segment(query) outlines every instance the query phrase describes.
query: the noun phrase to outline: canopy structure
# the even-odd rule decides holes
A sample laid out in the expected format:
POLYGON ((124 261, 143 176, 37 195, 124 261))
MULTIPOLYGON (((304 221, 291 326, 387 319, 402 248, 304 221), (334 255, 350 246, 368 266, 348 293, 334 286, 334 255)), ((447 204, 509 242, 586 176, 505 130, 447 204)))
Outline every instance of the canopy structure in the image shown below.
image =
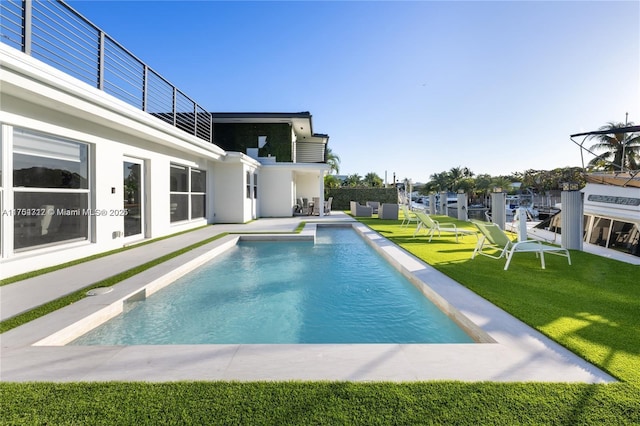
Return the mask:
MULTIPOLYGON (((581 151, 582 166, 584 169, 584 163, 583 152, 586 151, 594 156, 598 156, 590 150, 582 146, 589 136, 611 134, 622 134, 640 132, 640 126, 635 125, 633 126, 629 126, 613 129, 599 130, 574 134, 570 135, 570 140, 580 147, 581 151), (579 137, 584 135, 584 139, 580 143, 572 139, 575 137, 579 137)), ((629 181, 633 181, 640 171, 638 170, 627 170, 622 166, 608 161, 606 162, 618 169, 626 174, 629 181)), ((601 173, 595 173, 595 175, 604 175, 601 173)), ((613 172, 616 176, 621 173, 613 172)), ((604 182, 596 182, 600 184, 604 182)), ((621 185, 625 187, 629 185, 621 185)))
POLYGON ((604 134, 623 134, 627 133, 640 132, 640 126, 627 126, 629 127, 624 127, 616 129, 615 128, 615 132, 608 130, 600 130, 574 134, 570 135, 571 138, 581 136, 599 135, 604 134))

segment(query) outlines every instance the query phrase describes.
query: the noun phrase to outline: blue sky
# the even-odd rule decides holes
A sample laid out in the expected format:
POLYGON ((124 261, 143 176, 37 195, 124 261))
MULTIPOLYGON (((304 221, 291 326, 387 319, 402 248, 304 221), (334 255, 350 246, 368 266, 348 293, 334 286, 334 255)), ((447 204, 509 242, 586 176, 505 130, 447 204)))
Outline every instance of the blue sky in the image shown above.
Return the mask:
POLYGON ((255 2, 185 1, 69 1, 73 7, 210 112, 312 112, 314 132, 330 134, 329 148, 341 158, 340 174, 375 172, 381 177, 427 182, 429 175, 459 166, 490 175, 581 165, 579 148, 570 141, 569 134, 596 129, 610 121, 624 122, 626 112, 630 121, 640 124, 640 2, 587 1, 499 1, 495 2, 429 1, 321 1, 255 2))

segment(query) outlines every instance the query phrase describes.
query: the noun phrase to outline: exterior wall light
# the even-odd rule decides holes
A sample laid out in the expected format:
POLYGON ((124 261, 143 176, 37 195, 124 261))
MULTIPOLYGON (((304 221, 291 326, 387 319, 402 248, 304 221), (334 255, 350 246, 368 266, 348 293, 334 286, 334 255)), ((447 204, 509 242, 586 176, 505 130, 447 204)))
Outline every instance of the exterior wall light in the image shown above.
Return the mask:
POLYGON ((562 185, 562 190, 565 191, 575 191, 579 190, 579 184, 576 182, 563 182, 562 185))

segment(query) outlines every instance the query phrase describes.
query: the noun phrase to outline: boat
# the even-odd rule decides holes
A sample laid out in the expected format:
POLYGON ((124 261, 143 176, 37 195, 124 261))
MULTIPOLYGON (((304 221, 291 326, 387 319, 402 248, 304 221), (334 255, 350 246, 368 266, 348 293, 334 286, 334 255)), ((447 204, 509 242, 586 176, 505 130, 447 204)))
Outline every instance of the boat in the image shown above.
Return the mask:
MULTIPOLYGON (((584 228, 583 239, 585 243, 627 254, 640 257, 640 172, 634 172, 590 173, 584 176, 588 184, 582 189, 584 204, 584 228)), ((532 234, 543 239, 558 241, 557 236, 562 233, 561 225, 562 205, 557 205, 558 213, 541 222, 531 230, 532 234)))
POLYGON ((528 222, 529 221, 537 221, 539 216, 539 211, 535 206, 533 202, 533 193, 527 193, 529 194, 507 195, 505 205, 505 212, 507 217, 516 217, 519 208, 524 208, 526 212, 528 222))

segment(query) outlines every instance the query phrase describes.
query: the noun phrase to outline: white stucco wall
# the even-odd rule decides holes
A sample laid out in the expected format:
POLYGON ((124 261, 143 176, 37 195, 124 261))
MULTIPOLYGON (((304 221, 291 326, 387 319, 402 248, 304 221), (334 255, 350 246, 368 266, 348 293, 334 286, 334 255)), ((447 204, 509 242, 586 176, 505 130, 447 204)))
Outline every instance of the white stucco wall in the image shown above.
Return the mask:
POLYGON ((254 218, 253 209, 255 201, 246 197, 246 188, 245 177, 248 170, 252 175, 258 166, 258 163, 246 157, 242 156, 243 158, 238 157, 233 160, 217 163, 213 170, 213 192, 215 200, 213 223, 246 223, 254 218))
POLYGON ((278 168, 265 166, 261 170, 259 178, 258 195, 261 217, 287 217, 293 215, 293 209, 294 201, 292 179, 292 171, 289 169, 278 168))
MULTIPOLYGON (((2 210, 13 208, 13 192, 11 182, 11 154, 14 129, 25 129, 84 143, 89 146, 89 208, 115 212, 123 208, 123 162, 130 157, 142 160, 144 172, 144 213, 145 225, 142 235, 127 239, 123 238, 124 224, 123 216, 109 215, 89 217, 89 240, 17 251, 13 250, 13 218, 6 216, 0 218, 2 241, 0 256, 0 278, 65 262, 120 247, 137 239, 158 237, 207 224, 207 218, 171 223, 169 193, 171 162, 207 171, 208 183, 212 182, 215 168, 225 160, 226 153, 218 147, 187 134, 102 92, 74 79, 11 48, 0 44, 0 53, 3 58, 0 73, 0 122, 2 126, 3 172, 2 210)), ((213 220, 215 198, 218 194, 210 183, 207 189, 208 220, 213 220)), ((241 173, 244 165, 237 163, 229 166, 241 173)), ((229 183, 233 172, 224 179, 229 183)))
POLYGON ((308 198, 310 202, 313 197, 322 197, 319 193, 319 180, 321 175, 317 173, 301 172, 295 173, 296 194, 296 198, 308 198))

